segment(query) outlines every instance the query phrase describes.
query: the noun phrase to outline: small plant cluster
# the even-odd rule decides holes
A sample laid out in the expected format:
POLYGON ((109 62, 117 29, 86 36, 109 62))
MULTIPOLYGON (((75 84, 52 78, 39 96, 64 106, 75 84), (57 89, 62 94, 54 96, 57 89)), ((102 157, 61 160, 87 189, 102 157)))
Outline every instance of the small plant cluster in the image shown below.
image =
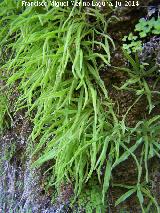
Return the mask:
MULTIPOLYGON (((4 0, 0 6, 1 25, 0 38, 2 38, 1 44, 13 52, 10 58, 2 67, 8 71, 9 78, 7 82, 7 86, 11 86, 18 80, 19 84, 18 88, 20 95, 17 101, 15 109, 26 108, 28 115, 32 120, 34 126, 31 134, 31 138, 34 144, 32 155, 36 160, 32 166, 40 166, 49 161, 53 163, 50 169, 52 172, 52 178, 50 182, 50 186, 56 186, 58 190, 63 183, 71 182, 74 187, 75 200, 85 193, 85 188, 87 184, 91 183, 86 193, 89 198, 89 203, 86 210, 87 213, 93 212, 96 208, 97 213, 104 212, 108 203, 106 196, 112 180, 112 171, 130 157, 134 159, 137 169, 137 183, 130 185, 125 184, 117 185, 114 183, 117 187, 123 187, 129 191, 120 197, 114 205, 118 205, 133 194, 136 194, 143 213, 151 207, 155 209, 155 212, 160 212, 158 204, 156 200, 151 193, 148 186, 149 182, 148 160, 154 157, 159 157, 160 150, 159 141, 159 128, 160 116, 157 115, 144 121, 139 121, 134 128, 126 126, 125 120, 127 113, 131 110, 132 106, 130 106, 122 120, 119 120, 114 108, 114 104, 108 95, 108 91, 99 75, 99 71, 102 63, 110 67, 110 47, 115 48, 113 40, 107 33, 107 22, 104 17, 98 9, 90 9, 89 16, 96 16, 97 20, 94 24, 88 22, 88 14, 78 7, 69 8, 44 7, 39 10, 31 7, 26 7, 20 14, 18 5, 21 1, 14 5, 12 1, 4 0), (140 158, 135 155, 138 149, 141 153, 140 158), (144 202, 145 196, 149 199, 149 205, 144 202), (96 189, 94 186, 93 179, 96 179, 96 189), (142 169, 144 169, 145 177, 143 177, 142 169), (7 8, 5 14, 3 8, 7 8), (134 138, 135 143, 132 142, 134 138)), ((124 51, 126 57, 131 64, 131 68, 117 68, 120 70, 128 73, 129 77, 123 86, 116 89, 125 90, 132 90, 136 95, 135 103, 143 96, 145 96, 149 104, 148 110, 150 114, 154 107, 152 100, 152 93, 146 81, 146 75, 151 74, 156 70, 152 67, 148 72, 144 72, 144 66, 140 64, 137 58, 134 60, 128 53, 124 51)))
POLYGON ((143 41, 143 39, 150 35, 159 35, 160 33, 160 18, 157 19, 157 21, 154 17, 150 20, 147 20, 143 18, 144 19, 140 19, 138 24, 136 24, 135 29, 134 31, 138 33, 138 35, 133 35, 135 34, 131 32, 128 36, 123 36, 125 37, 121 40, 125 42, 123 45, 123 48, 129 53, 133 52, 134 53, 138 51, 142 51, 143 41))
POLYGON ((8 110, 8 105, 7 107, 8 103, 6 96, 0 91, 0 131, 1 133, 3 129, 5 124, 5 119, 4 118, 8 110))

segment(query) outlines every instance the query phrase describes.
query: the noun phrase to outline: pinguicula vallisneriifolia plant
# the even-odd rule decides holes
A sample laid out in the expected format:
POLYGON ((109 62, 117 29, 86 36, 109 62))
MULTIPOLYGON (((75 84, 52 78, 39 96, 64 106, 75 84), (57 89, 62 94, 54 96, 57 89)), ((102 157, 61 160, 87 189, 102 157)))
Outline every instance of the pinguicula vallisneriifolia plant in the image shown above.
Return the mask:
MULTIPOLYGON (((129 189, 122 197, 117 200, 116 205, 123 201, 133 193, 136 192, 141 206, 143 211, 145 212, 143 208, 143 195, 149 197, 155 205, 158 213, 160 210, 158 204, 155 198, 151 194, 148 189, 144 188, 145 184, 149 182, 149 174, 148 161, 156 156, 158 159, 160 156, 160 150, 159 129, 160 115, 156 113, 152 113, 154 108, 159 106, 160 102, 158 97, 160 94, 158 90, 159 81, 158 66, 149 67, 141 64, 137 54, 136 53, 133 59, 127 51, 123 50, 125 58, 129 61, 130 66, 126 68, 116 68, 123 72, 127 72, 128 78, 124 84, 120 88, 116 87, 119 90, 124 91, 122 90, 130 91, 134 92, 137 97, 134 104, 138 101, 145 96, 148 102, 146 109, 146 114, 148 118, 137 122, 136 127, 132 128, 130 136, 135 134, 137 143, 141 144, 142 147, 140 160, 134 155, 138 170, 138 181, 136 186, 119 186, 124 188, 129 189), (140 185, 140 179, 142 179, 142 167, 145 171, 145 182, 140 185), (149 78, 154 80, 152 87, 148 82, 149 78), (139 187, 142 187, 139 195, 139 187), (155 93, 157 97, 155 102, 155 93)), ((124 121, 126 116, 133 106, 133 104, 127 111, 125 116, 123 117, 124 121)), ((126 152, 123 157, 128 156, 126 152)), ((135 143, 132 148, 136 145, 135 143)), ((133 152, 128 151, 133 154, 133 152)))
MULTIPOLYGON (((35 113, 33 118, 34 126, 31 137, 34 141, 40 135, 40 140, 33 153, 34 155, 41 150, 42 156, 33 165, 39 165, 51 159, 55 159, 54 168, 55 182, 57 186, 66 178, 73 178, 75 183, 75 191, 78 196, 80 192, 83 184, 90 179, 95 170, 100 180, 100 170, 106 160, 107 165, 104 184, 103 185, 103 201, 109 184, 111 169, 112 158, 115 151, 107 159, 105 155, 108 148, 111 149, 114 147, 108 146, 113 139, 109 139, 107 132, 113 126, 108 122, 106 122, 106 118, 113 115, 117 121, 111 106, 108 101, 108 96, 103 82, 99 76, 97 62, 102 61, 109 66, 110 64, 110 45, 114 49, 114 44, 111 38, 101 29, 96 29, 91 23, 87 22, 88 17, 86 13, 81 12, 81 8, 43 8, 42 13, 38 13, 33 7, 27 7, 22 14, 8 16, 9 31, 6 33, 6 37, 16 35, 16 40, 8 46, 14 53, 6 65, 7 69, 11 71, 13 75, 7 80, 10 85, 20 78, 19 90, 22 93, 16 105, 20 107, 27 106, 30 113, 34 110, 35 113), (94 52, 95 46, 99 46, 104 53, 94 52), (102 37, 103 43, 94 39, 98 36, 102 37), (97 94, 103 93, 103 99, 97 94), (105 112, 104 108, 108 108, 109 112, 105 112), (102 103, 102 99, 107 101, 102 103), (101 153, 99 157, 97 153, 101 153)), ((96 10, 91 10, 89 15, 96 11, 96 16, 104 31, 106 24, 102 15, 96 10)), ((117 159, 119 154, 117 145, 117 159)))
MULTIPOLYGON (((75 191, 75 196, 78 196, 84 188, 85 184, 91 180, 94 175, 99 182, 99 186, 102 192, 102 202, 106 203, 106 193, 110 185, 112 170, 130 156, 136 161, 138 173, 138 184, 136 190, 129 191, 128 195, 138 191, 137 197, 145 190, 140 188, 141 164, 134 154, 137 148, 142 145, 143 140, 137 137, 135 144, 127 147, 133 135, 134 138, 136 129, 129 128, 125 126, 125 119, 119 121, 113 109, 113 104, 109 97, 103 82, 99 76, 99 66, 100 62, 110 66, 110 47, 114 49, 114 43, 107 33, 107 23, 101 13, 96 9, 90 9, 89 14, 80 7, 64 8, 53 8, 49 6, 42 8, 26 7, 20 14, 18 4, 4 0, 0 6, 2 8, 0 16, 2 17, 1 26, 3 37, 2 44, 11 49, 13 54, 10 59, 4 66, 8 71, 9 76, 8 85, 11 85, 18 80, 20 81, 18 89, 21 94, 17 102, 16 109, 24 107, 28 110, 28 116, 30 116, 34 125, 31 137, 34 142, 34 147, 33 156, 39 155, 38 159, 32 166, 40 166, 49 160, 54 161, 52 166, 54 181, 49 184, 59 187, 63 181, 68 181, 73 183, 75 191), (88 15, 96 16, 98 21, 93 24, 88 21, 88 15), (3 8, 7 8, 7 4, 9 5, 7 14, 3 12, 3 8), (2 31, 5 23, 8 30, 2 31), (101 41, 95 39, 101 36, 101 41)), ((117 201, 117 205, 128 197, 125 195, 117 201)), ((140 202, 143 209, 142 198, 140 202)), ((149 158, 145 157, 145 163, 149 158)), ((158 151, 156 145, 154 150, 158 151)), ((156 201, 152 202, 157 206, 156 201)))

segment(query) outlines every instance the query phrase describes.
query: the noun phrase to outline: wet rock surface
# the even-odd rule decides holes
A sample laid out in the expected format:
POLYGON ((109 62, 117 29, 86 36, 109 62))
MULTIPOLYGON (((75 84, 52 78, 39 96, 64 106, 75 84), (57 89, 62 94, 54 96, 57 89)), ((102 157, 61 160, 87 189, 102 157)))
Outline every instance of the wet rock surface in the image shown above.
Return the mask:
POLYGON ((0 175, 0 212, 7 213, 13 212, 14 213, 25 213, 29 212, 36 213, 51 213, 60 212, 63 206, 61 204, 58 208, 51 203, 51 197, 44 193, 44 189, 42 185, 42 173, 41 169, 31 169, 32 160, 30 154, 30 142, 28 141, 28 137, 31 131, 30 124, 29 122, 22 113, 17 113, 13 119, 13 126, 8 130, 0 138, 0 175))
POLYGON ((159 67, 160 69, 160 37, 156 36, 152 36, 148 42, 144 43, 142 51, 139 55, 140 61, 143 63, 147 63, 152 66, 154 66, 154 65, 159 67))

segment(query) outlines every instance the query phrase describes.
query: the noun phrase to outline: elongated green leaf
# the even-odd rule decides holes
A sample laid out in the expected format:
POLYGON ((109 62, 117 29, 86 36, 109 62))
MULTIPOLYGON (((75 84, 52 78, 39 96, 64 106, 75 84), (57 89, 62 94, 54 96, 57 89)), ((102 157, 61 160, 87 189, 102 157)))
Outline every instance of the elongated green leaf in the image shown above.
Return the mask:
POLYGON ((103 199, 102 197, 103 204, 105 200, 105 195, 109 187, 111 175, 112 167, 112 159, 111 157, 108 161, 107 159, 107 163, 105 171, 104 179, 102 193, 103 199))
POLYGON ((136 192, 136 191, 135 187, 134 189, 132 189, 128 191, 124 194, 115 202, 115 206, 119 205, 121 203, 131 196, 132 194, 136 192))

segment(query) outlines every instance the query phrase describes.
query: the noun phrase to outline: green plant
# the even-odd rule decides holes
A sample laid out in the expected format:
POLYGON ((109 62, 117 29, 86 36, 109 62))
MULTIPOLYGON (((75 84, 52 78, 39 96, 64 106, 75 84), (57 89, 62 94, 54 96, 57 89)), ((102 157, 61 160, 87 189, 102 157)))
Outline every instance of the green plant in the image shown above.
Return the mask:
POLYGON ((139 33, 140 38, 144 38, 145 37, 149 34, 154 34, 159 35, 160 33, 160 21, 159 17, 156 21, 154 17, 153 17, 152 19, 148 20, 144 19, 140 19, 139 23, 135 26, 135 31, 138 31, 139 33))
MULTIPOLYGON (((159 123, 160 115, 153 115, 150 119, 146 119, 138 122, 134 128, 130 129, 131 131, 129 134, 130 140, 134 138, 135 144, 129 148, 124 144, 121 145, 126 150, 112 166, 112 169, 121 163, 125 160, 130 156, 132 156, 136 163, 137 167, 138 174, 137 179, 137 186, 129 186, 118 184, 112 184, 115 186, 121 186, 128 189, 126 193, 121 196, 116 202, 116 206, 117 205, 124 201, 133 194, 136 193, 141 207, 143 212, 148 212, 148 210, 152 205, 152 204, 156 207, 155 211, 160 212, 158 204, 156 200, 152 195, 147 184, 149 183, 149 176, 148 161, 152 158, 156 156, 158 158, 160 157, 159 152, 160 154, 159 137, 159 123), (144 209, 144 201, 143 196, 147 197, 150 201, 148 205, 144 209), (143 166, 145 170, 145 183, 141 183, 143 178, 142 174, 142 170, 143 166), (139 157, 135 154, 138 147, 141 147, 141 153, 139 157)), ((138 97, 134 104, 141 99, 141 97, 145 95, 148 101, 148 105, 149 115, 155 107, 153 100, 153 94, 157 93, 159 96, 159 92, 155 90, 151 90, 147 82, 147 78, 152 76, 156 76, 157 67, 153 67, 148 70, 144 65, 140 64, 137 55, 134 60, 124 49, 124 54, 130 63, 132 68, 116 68, 122 71, 127 72, 129 78, 120 88, 116 87, 118 89, 122 90, 126 90, 134 92, 138 97)), ((126 115, 129 111, 134 106, 132 105, 125 114, 123 118, 125 122, 126 115)), ((157 75, 157 81, 155 85, 160 81, 157 75)))
MULTIPOLYGON (((99 186, 97 185, 92 181, 92 185, 85 190, 83 190, 83 193, 81 193, 78 199, 78 204, 80 208, 84 209, 86 213, 92 213, 94 211, 100 213, 101 211, 101 213, 105 212, 107 207, 102 203, 101 194, 101 190, 99 186)), ((76 209, 75 213, 78 211, 76 209)))
POLYGON ((4 118, 7 112, 8 112, 8 108, 7 104, 8 104, 6 96, 4 96, 0 91, 0 131, 1 133, 4 127, 5 121, 5 119, 4 118))
MULTIPOLYGON (((16 35, 16 42, 9 45, 14 53, 13 57, 5 66, 10 71, 12 67, 12 74, 8 81, 8 85, 14 83, 17 79, 21 79, 19 90, 22 94, 17 103, 19 107, 28 107, 30 116, 34 116, 34 127, 32 133, 33 140, 40 136, 41 138, 38 144, 35 148, 34 155, 43 148, 42 155, 34 164, 38 166, 51 159, 55 159, 54 168, 54 174, 57 187, 67 178, 74 178, 75 186, 75 194, 80 194, 83 183, 88 181, 92 176, 94 170, 97 170, 100 179, 100 171, 105 161, 105 155, 107 147, 104 143, 106 136, 106 130, 110 128, 111 124, 106 123, 106 116, 115 116, 112 111, 111 107, 107 102, 103 103, 100 98, 101 93, 107 101, 108 97, 103 81, 100 78, 98 71, 98 62, 101 61, 109 66, 110 62, 110 48, 109 43, 114 46, 112 39, 105 33, 91 25, 87 20, 87 14, 79 11, 81 9, 73 8, 72 10, 64 8, 53 8, 41 14, 28 7, 21 15, 14 15, 14 20, 8 23, 10 30, 6 36, 16 35), (100 48, 102 53, 94 51, 96 45, 100 48), (97 162, 97 152, 101 152, 102 149, 102 153, 97 162), (94 39, 99 36, 102 39, 103 43, 94 39), (107 114, 104 109, 107 107, 111 108, 107 114)), ((110 176, 107 171, 106 178, 106 182, 103 187, 103 198, 108 188, 110 176)), ((99 11, 95 11, 100 23, 106 24, 99 11)), ((109 170, 111 161, 108 161, 108 168, 109 170)), ((106 143, 109 143, 108 138, 106 143)))
POLYGON ((142 49, 142 41, 140 40, 138 40, 138 36, 134 36, 133 33, 131 33, 127 36, 123 36, 125 37, 121 40, 125 42, 129 41, 129 44, 124 43, 123 45, 123 49, 124 49, 129 53, 134 52, 134 53, 138 51, 141 51, 142 49))
POLYGON ((156 73, 156 72, 158 68, 155 66, 152 67, 148 69, 148 66, 146 66, 143 64, 141 64, 139 60, 137 55, 135 55, 135 59, 134 59, 130 56, 126 50, 123 51, 126 58, 129 62, 132 68, 116 68, 123 72, 127 72, 127 73, 129 77, 126 81, 121 87, 116 89, 132 91, 136 93, 136 94, 139 98, 144 95, 145 95, 148 101, 149 114, 155 106, 152 102, 152 97, 155 92, 158 94, 160 93, 157 91, 151 90, 146 80, 147 77, 157 77, 156 85, 158 83, 159 79, 156 73))
POLYGON ((137 194, 137 197, 141 207, 143 213, 148 212, 151 205, 152 204, 154 204, 155 208, 154 211, 160 212, 160 210, 159 206, 157 202, 150 192, 150 191, 146 185, 145 183, 137 183, 137 184, 132 186, 119 184, 116 184, 113 186, 120 187, 127 189, 127 192, 122 195, 116 202, 115 205, 119 205, 119 204, 127 199, 132 195, 135 193, 137 194), (150 200, 149 204, 145 207, 144 206, 144 197, 149 198, 147 199, 151 199, 150 200))
POLYGON ((160 19, 159 17, 156 21, 154 17, 150 20, 142 19, 140 19, 138 24, 135 25, 135 32, 138 32, 138 35, 134 35, 131 31, 128 36, 123 36, 125 37, 121 40, 125 42, 123 45, 123 49, 127 50, 128 53, 132 53, 130 52, 136 53, 137 51, 141 51, 142 49, 143 40, 141 40, 149 35, 159 35, 160 33, 160 19))
MULTIPOLYGON (((0 133, 2 133, 2 131, 3 131, 5 127, 9 127, 10 123, 12 120, 10 113, 10 108, 9 110, 10 103, 9 105, 9 100, 8 96, 9 97, 11 93, 11 90, 10 89, 5 87, 6 82, 7 80, 7 76, 4 70, 2 70, 4 69, 0 70, 0 133)), ((7 61, 6 58, 5 60, 7 61)))

